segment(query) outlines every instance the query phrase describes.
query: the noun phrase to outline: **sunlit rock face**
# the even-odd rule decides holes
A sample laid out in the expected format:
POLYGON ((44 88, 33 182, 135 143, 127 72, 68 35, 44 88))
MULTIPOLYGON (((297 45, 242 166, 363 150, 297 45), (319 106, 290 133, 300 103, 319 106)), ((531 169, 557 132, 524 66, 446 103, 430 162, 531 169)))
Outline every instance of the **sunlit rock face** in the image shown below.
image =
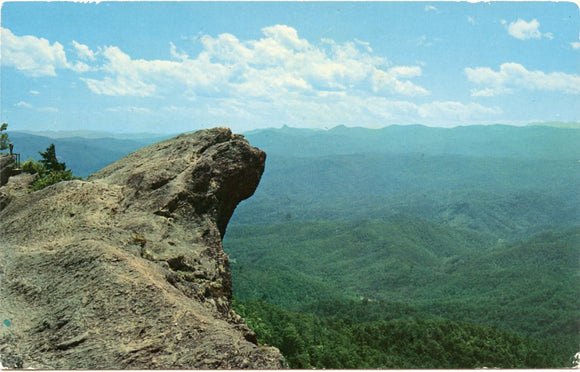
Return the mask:
POLYGON ((217 128, 182 135, 139 150, 112 164, 83 181, 62 182, 33 193, 19 192, 12 180, 0 190, 7 195, 5 206, 0 214, 0 302, 5 325, 0 328, 0 360, 5 367, 52 369, 106 369, 283 368, 284 362, 278 350, 258 345, 254 334, 231 308, 232 286, 228 260, 221 243, 228 222, 237 204, 252 195, 263 174, 266 154, 226 128, 217 128))

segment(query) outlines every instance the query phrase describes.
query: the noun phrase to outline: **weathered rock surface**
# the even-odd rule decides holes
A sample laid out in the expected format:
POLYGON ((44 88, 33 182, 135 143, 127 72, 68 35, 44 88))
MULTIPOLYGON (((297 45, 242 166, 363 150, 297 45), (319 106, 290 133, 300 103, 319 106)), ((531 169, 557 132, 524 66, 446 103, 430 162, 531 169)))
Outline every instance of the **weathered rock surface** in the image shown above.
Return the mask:
POLYGON ((0 153, 0 187, 6 184, 14 169, 16 165, 14 158, 8 153, 0 153))
POLYGON ((1 191, 8 195, 6 205, 0 214, 0 323, 0 360, 5 367, 53 369, 102 369, 283 368, 283 360, 278 350, 258 345, 254 334, 231 308, 231 278, 227 256, 222 249, 221 240, 234 209, 240 201, 252 195, 264 169, 265 153, 250 146, 242 136, 234 135, 225 127, 180 136, 140 150, 99 171, 87 180, 63 182, 34 193, 18 193, 16 187, 24 175, 15 177, 1 191))

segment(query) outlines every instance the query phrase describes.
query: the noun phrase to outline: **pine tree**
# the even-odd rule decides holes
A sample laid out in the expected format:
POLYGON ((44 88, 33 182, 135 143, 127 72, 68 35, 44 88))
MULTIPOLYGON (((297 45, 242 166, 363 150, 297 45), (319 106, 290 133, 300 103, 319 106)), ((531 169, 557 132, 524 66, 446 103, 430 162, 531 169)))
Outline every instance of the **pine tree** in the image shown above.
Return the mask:
POLYGON ((8 134, 3 131, 6 131, 7 130, 8 124, 6 123, 2 123, 0 127, 0 150, 4 150, 9 148, 9 143, 8 134))
POLYGON ((42 166, 42 171, 38 172, 38 176, 31 185, 32 190, 40 190, 46 187, 59 182, 72 180, 78 178, 73 176, 72 170, 66 170, 66 166, 64 162, 59 162, 56 156, 55 145, 51 144, 44 153, 39 152, 42 158, 39 162, 42 166))
POLYGON ((39 163, 43 164, 47 173, 62 171, 66 171, 66 164, 63 162, 59 162, 56 156, 55 145, 51 144, 45 151, 44 153, 40 152, 39 153, 42 157, 39 163))

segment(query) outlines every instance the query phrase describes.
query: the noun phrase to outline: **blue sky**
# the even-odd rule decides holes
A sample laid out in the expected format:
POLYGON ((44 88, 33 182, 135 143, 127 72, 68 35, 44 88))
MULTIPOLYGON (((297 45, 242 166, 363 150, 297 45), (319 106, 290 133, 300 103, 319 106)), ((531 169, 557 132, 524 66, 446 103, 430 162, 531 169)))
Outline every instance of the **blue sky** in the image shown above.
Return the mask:
POLYGON ((4 2, 1 11, 1 121, 9 123, 9 130, 72 130, 83 129, 122 132, 179 132, 226 125, 239 132, 257 128, 282 126, 328 128, 338 125, 380 127, 395 124, 419 124, 448 127, 460 125, 503 123, 517 125, 547 121, 580 122, 580 14, 578 6, 569 2, 104 2, 97 4, 54 2, 4 2))

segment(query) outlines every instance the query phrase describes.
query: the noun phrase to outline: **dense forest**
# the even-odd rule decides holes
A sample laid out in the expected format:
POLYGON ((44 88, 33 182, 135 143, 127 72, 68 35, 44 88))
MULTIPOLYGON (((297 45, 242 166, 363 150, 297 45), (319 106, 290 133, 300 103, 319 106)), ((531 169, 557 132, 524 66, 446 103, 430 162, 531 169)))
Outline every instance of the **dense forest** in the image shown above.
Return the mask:
POLYGON ((551 365, 560 365, 565 355, 555 345, 530 337, 504 331, 495 327, 488 327, 462 322, 457 322, 414 311, 399 304, 373 303, 368 300, 356 301, 343 301, 324 303, 314 308, 320 315, 313 315, 308 312, 290 312, 261 301, 235 303, 236 310, 247 319, 248 323, 257 333, 261 342, 278 346, 292 368, 333 368, 364 369, 385 368, 389 369, 434 368, 483 368, 491 366, 502 368, 539 368, 551 365), (337 310, 341 311, 341 315, 336 315, 337 310))
MULTIPOLYGON (((336 127, 328 131, 284 127, 244 133, 250 143, 267 151, 266 171, 254 196, 238 206, 225 234, 224 247, 230 258, 234 292, 234 308, 256 332, 260 342, 280 348, 291 368, 556 368, 572 366, 574 354, 580 350, 580 142, 579 129, 539 126, 513 127, 504 125, 434 128, 415 125, 375 129, 336 127)), ((37 150, 56 142, 60 157, 77 175, 85 176, 130 152, 163 137, 146 135, 111 138, 52 137, 14 132, 9 135, 23 158, 39 156, 37 150)))
POLYGON ((237 311, 244 316, 263 342, 280 347, 293 368, 550 368, 570 366, 580 344, 580 196, 577 189, 580 182, 580 130, 533 126, 519 128, 499 125, 486 127, 428 128, 420 126, 390 127, 378 130, 339 127, 326 131, 285 128, 248 133, 245 137, 268 153, 267 168, 256 194, 238 207, 224 240, 224 248, 230 256, 237 311))

